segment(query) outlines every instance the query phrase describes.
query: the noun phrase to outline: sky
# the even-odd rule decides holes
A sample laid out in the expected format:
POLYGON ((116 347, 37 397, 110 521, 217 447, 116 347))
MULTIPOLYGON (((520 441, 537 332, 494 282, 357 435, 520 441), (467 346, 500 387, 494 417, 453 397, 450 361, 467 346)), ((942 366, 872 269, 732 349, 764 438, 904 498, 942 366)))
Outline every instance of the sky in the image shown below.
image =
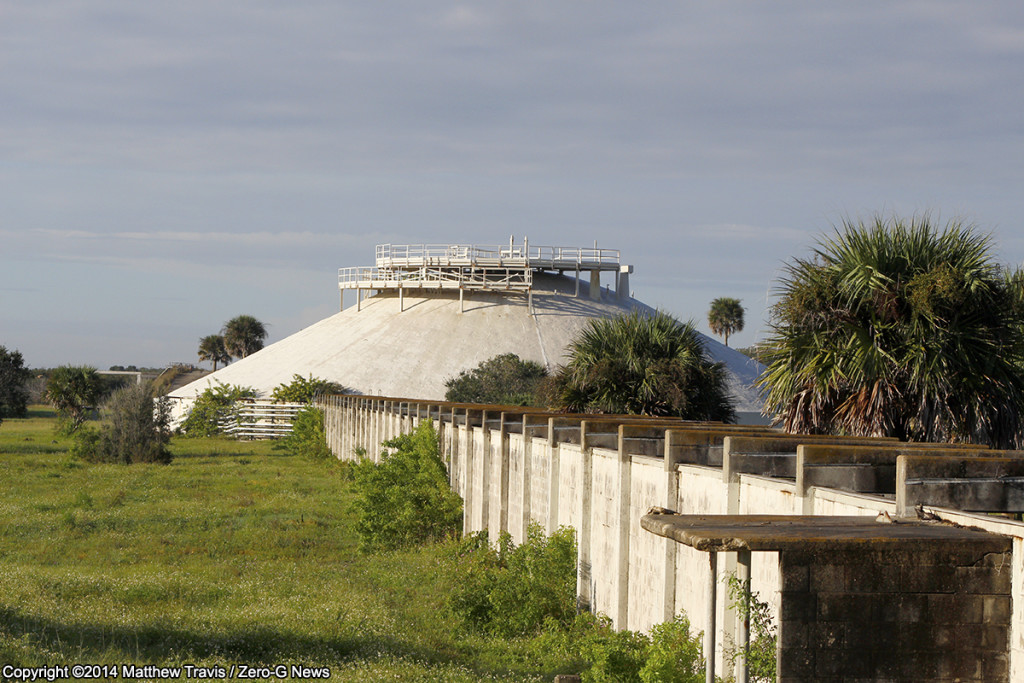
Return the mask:
POLYGON ((711 299, 738 297, 746 309, 746 328, 729 342, 742 347, 765 337, 776 282, 787 262, 804 255, 845 220, 929 214, 938 223, 960 218, 992 237, 994 259, 1018 267, 1024 260, 1024 3, 1014 0, 983 2, 661 2, 530 1, 498 2, 183 0, 141 3, 134 0, 0 0, 0 345, 21 351, 29 367, 66 364, 159 366, 197 360, 198 340, 241 313, 267 322, 272 343, 338 310, 337 268, 373 264, 374 244, 441 243, 502 244, 528 237, 531 244, 615 248, 635 270, 630 283, 636 297, 704 329, 711 299))

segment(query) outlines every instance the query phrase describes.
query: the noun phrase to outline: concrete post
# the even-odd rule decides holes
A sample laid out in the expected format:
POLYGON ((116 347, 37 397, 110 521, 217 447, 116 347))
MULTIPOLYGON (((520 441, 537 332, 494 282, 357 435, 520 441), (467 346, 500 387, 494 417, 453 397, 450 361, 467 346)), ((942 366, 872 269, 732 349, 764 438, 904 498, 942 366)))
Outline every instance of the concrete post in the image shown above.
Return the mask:
MULTIPOLYGON (((481 424, 482 442, 480 457, 481 477, 481 518, 480 529, 489 532, 490 505, 492 498, 490 488, 492 460, 490 446, 490 430, 487 425, 487 411, 483 411, 481 424)), ((476 441, 471 428, 470 437, 475 445, 476 441)), ((490 542, 496 542, 498 538, 490 538, 490 542)))
POLYGON ((582 458, 581 491, 581 525, 577 541, 578 554, 577 571, 577 605, 580 610, 592 610, 592 588, 591 529, 593 474, 593 456, 592 447, 588 441, 589 423, 585 420, 581 422, 580 439, 582 458))
POLYGON ((589 296, 593 300, 599 301, 601 299, 600 282, 600 270, 592 270, 590 274, 589 296))
POLYGON ((707 602, 705 616, 705 626, 703 647, 705 656, 706 676, 706 683, 715 683, 716 642, 717 572, 717 553, 713 551, 708 553, 709 561, 709 569, 706 581, 706 594, 707 602))
POLYGON ((750 580, 751 554, 749 550, 739 550, 737 554, 737 570, 736 574, 742 590, 739 607, 740 613, 737 619, 737 632, 736 641, 738 650, 743 654, 736 661, 735 678, 737 683, 748 683, 749 630, 750 622, 749 614, 750 604, 750 580))
POLYGON ((556 437, 556 418, 549 418, 547 437, 549 448, 548 507, 547 534, 553 534, 558 528, 559 506, 559 491, 560 449, 556 437))
POLYGON ((619 270, 616 285, 616 293, 618 301, 627 301, 630 297, 629 275, 633 272, 633 265, 622 265, 619 270))
POLYGON ((619 487, 618 532, 618 551, 617 612, 613 624, 616 629, 628 629, 628 614, 629 559, 631 483, 632 457, 626 452, 624 437, 624 426, 620 425, 618 431, 619 487))
MULTIPOLYGON (((665 539, 664 571, 663 582, 664 608, 663 617, 665 621, 671 621, 675 616, 676 569, 678 548, 679 544, 669 539, 665 539)), ((669 434, 666 430, 664 442, 665 497, 663 501, 663 506, 668 509, 677 509, 678 497, 678 480, 677 463, 671 447, 669 434)))

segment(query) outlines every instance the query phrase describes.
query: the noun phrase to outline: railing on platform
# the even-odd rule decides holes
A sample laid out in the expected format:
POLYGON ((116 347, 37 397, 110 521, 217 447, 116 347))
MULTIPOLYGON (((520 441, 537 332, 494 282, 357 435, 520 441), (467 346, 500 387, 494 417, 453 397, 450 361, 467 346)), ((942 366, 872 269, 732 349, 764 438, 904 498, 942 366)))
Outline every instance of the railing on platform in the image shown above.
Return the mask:
POLYGON ((511 243, 507 245, 411 244, 382 244, 376 246, 375 266, 339 268, 339 288, 346 289, 431 289, 528 290, 532 288, 532 275, 535 270, 562 271, 619 271, 621 262, 620 250, 597 248, 516 245, 511 243))
POLYGON ((389 268, 428 265, 463 265, 480 264, 491 265, 498 262, 525 267, 563 267, 570 268, 578 265, 582 269, 597 267, 615 270, 620 264, 621 256, 619 250, 611 249, 549 246, 509 245, 466 245, 450 244, 446 245, 432 244, 405 245, 383 244, 377 245, 375 263, 378 268, 389 268))
POLYGON ((372 267, 353 267, 339 269, 339 287, 343 289, 394 289, 402 287, 410 288, 516 290, 528 290, 532 284, 532 270, 525 268, 495 267, 477 267, 445 268, 434 266, 424 266, 414 269, 400 270, 372 267))

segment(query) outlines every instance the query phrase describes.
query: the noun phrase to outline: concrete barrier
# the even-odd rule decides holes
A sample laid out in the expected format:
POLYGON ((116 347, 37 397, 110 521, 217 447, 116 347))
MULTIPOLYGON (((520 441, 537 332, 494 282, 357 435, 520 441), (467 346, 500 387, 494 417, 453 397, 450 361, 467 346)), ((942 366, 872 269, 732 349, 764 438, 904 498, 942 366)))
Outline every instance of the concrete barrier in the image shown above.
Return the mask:
POLYGON ((914 516, 916 506, 923 505, 950 508, 971 512, 1024 512, 1024 458, 1020 452, 991 451, 996 457, 952 457, 941 455, 900 455, 897 460, 896 473, 896 510, 899 517, 914 516))

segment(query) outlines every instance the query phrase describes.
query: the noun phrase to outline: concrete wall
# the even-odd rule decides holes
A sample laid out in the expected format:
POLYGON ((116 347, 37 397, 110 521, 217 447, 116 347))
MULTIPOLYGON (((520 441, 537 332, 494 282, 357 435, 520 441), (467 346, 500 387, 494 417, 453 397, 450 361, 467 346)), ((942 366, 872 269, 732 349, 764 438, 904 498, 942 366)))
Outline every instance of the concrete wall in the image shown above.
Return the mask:
MULTIPOLYGON (((801 496, 793 479, 732 472, 722 467, 678 463, 683 459, 713 462, 724 437, 706 425, 691 428, 678 423, 663 428, 668 442, 704 444, 695 451, 668 446, 657 456, 658 442, 627 438, 638 428, 620 426, 617 441, 604 418, 588 437, 586 417, 573 418, 486 407, 347 396, 322 399, 329 445, 339 458, 353 458, 357 446, 375 461, 380 456, 380 441, 406 431, 421 420, 430 418, 437 426, 454 488, 465 500, 465 531, 488 530, 493 540, 503 530, 520 544, 531 521, 550 532, 562 524, 575 529, 579 548, 579 604, 608 615, 616 627, 645 630, 685 610, 695 631, 704 630, 708 555, 641 530, 639 519, 651 506, 666 507, 683 514, 771 514, 876 515, 882 511, 895 515, 894 498, 811 486, 801 496)), ((945 518, 1013 536, 1009 679, 1024 681, 1024 563, 1024 523, 952 511, 940 511, 945 518)), ((779 613, 781 578, 777 553, 752 553, 751 587, 779 613)), ((718 553, 717 643, 734 643, 736 621, 727 605, 723 578, 736 569, 735 553, 718 553)))

